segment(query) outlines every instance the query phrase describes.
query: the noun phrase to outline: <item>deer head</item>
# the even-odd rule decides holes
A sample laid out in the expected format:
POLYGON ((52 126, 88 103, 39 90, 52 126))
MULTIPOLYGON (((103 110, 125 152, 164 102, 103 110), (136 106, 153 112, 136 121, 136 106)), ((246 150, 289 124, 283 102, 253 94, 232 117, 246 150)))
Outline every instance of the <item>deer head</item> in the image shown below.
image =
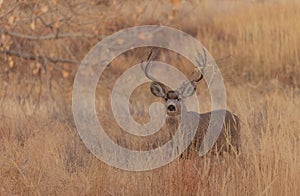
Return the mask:
MULTIPOLYGON (((150 87, 151 92, 154 96, 163 98, 165 100, 165 104, 167 112, 167 115, 172 116, 176 116, 181 114, 182 106, 182 100, 187 97, 191 96, 195 93, 198 82, 204 77, 198 68, 196 68, 197 72, 199 72, 199 76, 194 79, 182 84, 178 89, 173 90, 169 88, 165 85, 154 78, 150 73, 150 68, 151 62, 154 57, 152 50, 151 50, 150 54, 148 58, 147 63, 144 69, 144 70, 146 77, 152 81, 150 87)), ((200 68, 204 68, 206 64, 206 54, 204 49, 204 55, 202 59, 202 63, 200 63, 197 59, 196 61, 200 68)), ((195 74, 195 70, 191 75, 193 76, 195 74)))

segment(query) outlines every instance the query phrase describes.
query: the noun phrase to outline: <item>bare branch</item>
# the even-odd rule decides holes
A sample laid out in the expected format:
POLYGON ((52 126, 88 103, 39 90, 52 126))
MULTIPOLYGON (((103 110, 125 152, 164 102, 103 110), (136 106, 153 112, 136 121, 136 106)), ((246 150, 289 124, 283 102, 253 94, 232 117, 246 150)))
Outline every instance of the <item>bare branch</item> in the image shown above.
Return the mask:
POLYGON ((59 39, 73 37, 81 37, 94 38, 98 38, 102 39, 103 36, 89 34, 79 33, 56 33, 47 35, 37 36, 31 35, 27 35, 11 31, 9 31, 0 27, 0 32, 4 33, 5 34, 20 38, 31 40, 42 40, 59 39))
POLYGON ((0 20, 1 19, 5 17, 9 14, 15 10, 15 7, 16 9, 19 5, 19 3, 16 3, 14 6, 5 13, 0 16, 0 20))
POLYGON ((80 64, 80 61, 68 59, 53 58, 46 56, 40 55, 36 55, 24 52, 20 52, 15 50, 5 50, 0 52, 7 54, 8 55, 15 56, 26 59, 31 60, 35 60, 42 61, 46 60, 55 64, 55 63, 59 63, 76 64, 80 64))

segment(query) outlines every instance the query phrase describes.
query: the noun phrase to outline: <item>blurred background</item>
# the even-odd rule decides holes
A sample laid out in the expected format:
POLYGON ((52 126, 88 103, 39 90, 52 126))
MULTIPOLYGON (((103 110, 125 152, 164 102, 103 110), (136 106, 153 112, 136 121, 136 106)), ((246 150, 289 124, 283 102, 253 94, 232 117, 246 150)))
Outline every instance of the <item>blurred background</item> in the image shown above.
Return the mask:
MULTIPOLYGON (((300 169, 299 164, 300 152, 300 22, 300 2, 291 0, 255 0, 249 1, 221 0, 154 0, 150 1, 110 0, 69 0, 65 1, 49 0, 1 0, 0 5, 0 171, 0 195, 23 195, 60 194, 64 193, 75 195, 209 195, 300 195, 300 169), (105 37, 125 28, 151 24, 174 27, 188 33, 200 41, 214 57, 221 71, 226 86, 228 109, 239 116, 242 121, 242 155, 238 157, 227 156, 222 158, 214 158, 208 157, 195 160, 177 160, 161 168, 147 172, 127 172, 110 167, 94 157, 83 144, 76 130, 71 109, 72 86, 77 69, 81 61, 91 48, 105 37)), ((135 145, 143 149, 146 139, 124 134, 113 118, 110 105, 111 90, 119 76, 127 69, 147 58, 149 48, 137 48, 129 51, 119 56, 109 65, 100 78, 95 96, 99 119, 112 139, 122 144, 125 136, 128 143, 123 145, 135 145)), ((149 121, 148 108, 151 103, 159 100, 152 96, 147 83, 135 90, 131 98, 130 110, 134 119, 142 123, 149 121)), ((188 76, 194 68, 190 62, 170 51, 162 50, 157 58, 176 67, 188 76)), ((210 111, 210 97, 206 84, 202 80, 197 90, 201 112, 210 111)))

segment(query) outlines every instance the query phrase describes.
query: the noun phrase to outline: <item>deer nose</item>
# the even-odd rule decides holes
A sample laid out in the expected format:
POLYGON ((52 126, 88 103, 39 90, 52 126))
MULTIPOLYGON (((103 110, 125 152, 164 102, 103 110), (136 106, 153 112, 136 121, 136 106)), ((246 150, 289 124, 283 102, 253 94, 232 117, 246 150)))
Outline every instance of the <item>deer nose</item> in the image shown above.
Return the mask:
POLYGON ((174 105, 170 105, 166 108, 170 111, 176 111, 176 109, 174 105))

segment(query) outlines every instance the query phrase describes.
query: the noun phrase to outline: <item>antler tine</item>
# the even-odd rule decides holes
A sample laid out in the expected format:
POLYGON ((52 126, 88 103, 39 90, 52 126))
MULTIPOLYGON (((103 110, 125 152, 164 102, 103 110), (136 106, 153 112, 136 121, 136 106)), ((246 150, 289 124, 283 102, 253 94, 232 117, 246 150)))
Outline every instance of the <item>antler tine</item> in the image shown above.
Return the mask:
MULTIPOLYGON (((144 70, 146 77, 153 81, 157 81, 157 79, 156 79, 152 76, 150 75, 149 71, 151 67, 150 66, 152 60, 157 56, 159 49, 154 52, 156 53, 153 53, 153 49, 152 47, 149 55, 147 59, 147 63, 144 70)), ((142 62, 143 64, 143 61, 142 62)))
POLYGON ((200 63, 199 59, 196 59, 196 63, 200 66, 195 67, 193 72, 191 74, 190 78, 194 77, 192 76, 197 72, 195 71, 200 72, 200 73, 199 77, 195 79, 188 82, 185 82, 181 85, 182 86, 177 89, 180 91, 181 91, 187 87, 189 85, 187 84, 193 83, 191 84, 199 82, 202 78, 203 80, 203 70, 206 64, 207 58, 205 49, 203 47, 203 51, 204 55, 201 55, 200 55, 198 50, 198 54, 199 58, 201 56, 202 58, 202 63, 200 63), (200 71, 199 69, 200 67, 200 71))
MULTIPOLYGON (((202 59, 202 63, 197 59, 196 58, 196 63, 199 65, 200 69, 201 69, 199 78, 197 78, 191 82, 199 82, 203 77, 203 70, 205 66, 207 61, 207 57, 205 49, 203 47, 203 55, 201 55, 202 59)), ((198 51, 198 56, 200 56, 199 52, 198 51)))
POLYGON ((189 82, 199 82, 202 78, 203 80, 203 73, 202 75, 201 71, 199 71, 199 69, 198 68, 194 68, 194 70, 191 75, 193 75, 197 72, 195 71, 199 72, 201 72, 200 73, 199 77, 189 82))

